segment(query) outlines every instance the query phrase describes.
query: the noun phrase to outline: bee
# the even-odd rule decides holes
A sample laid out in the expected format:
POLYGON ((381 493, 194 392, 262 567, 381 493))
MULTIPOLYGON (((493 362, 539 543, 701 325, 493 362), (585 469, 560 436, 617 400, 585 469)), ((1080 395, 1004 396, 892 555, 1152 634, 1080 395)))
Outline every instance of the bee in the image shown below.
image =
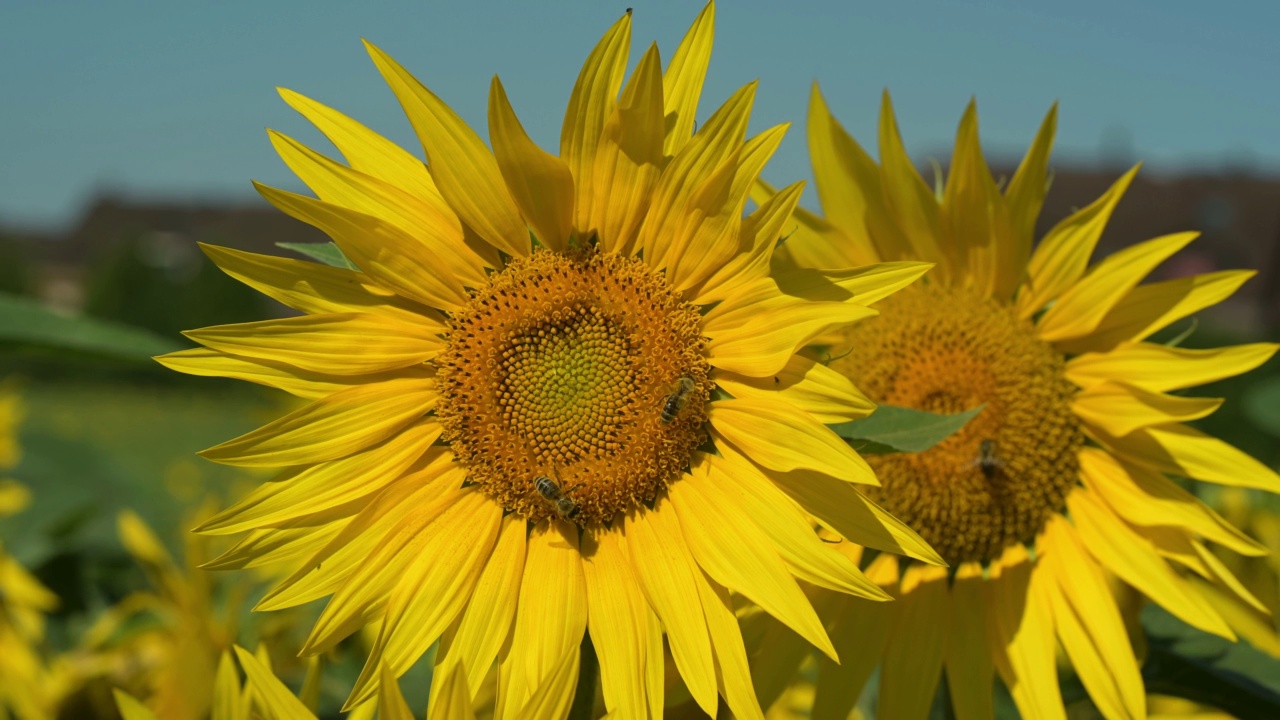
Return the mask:
POLYGON ((677 382, 673 391, 663 401, 660 417, 663 423, 670 423, 681 413, 686 406, 690 395, 697 387, 695 382, 691 377, 682 376, 677 382))
POLYGON ((546 476, 538 476, 534 481, 535 488, 541 497, 552 505, 559 516, 564 520, 575 521, 581 510, 581 506, 569 496, 569 493, 581 486, 583 482, 562 491, 558 482, 546 476))
POLYGON ((970 467, 978 467, 987 479, 992 479, 995 475, 997 471, 1005 467, 1004 461, 996 455, 997 448, 996 441, 989 439, 983 439, 980 444, 978 457, 972 463, 970 467))

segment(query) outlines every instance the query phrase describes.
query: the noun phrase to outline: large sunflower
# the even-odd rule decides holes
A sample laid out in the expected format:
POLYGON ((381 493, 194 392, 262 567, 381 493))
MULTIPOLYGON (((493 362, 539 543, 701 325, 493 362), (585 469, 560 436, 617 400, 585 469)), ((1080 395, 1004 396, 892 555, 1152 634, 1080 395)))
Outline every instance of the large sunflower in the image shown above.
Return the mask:
POLYGON ((199 528, 208 533, 252 532, 220 562, 223 567, 302 559, 297 570, 264 598, 258 609, 281 609, 332 595, 302 650, 321 653, 369 622, 380 622, 378 637, 348 706, 376 694, 379 662, 398 676, 438 640, 436 679, 461 665, 473 694, 493 662, 499 663, 497 717, 528 717, 533 688, 551 684, 536 716, 564 716, 572 699, 584 631, 598 656, 606 706, 624 717, 659 716, 662 708, 663 634, 691 695, 710 713, 721 696, 739 717, 760 717, 729 592, 750 598, 834 658, 831 644, 796 578, 866 598, 888 597, 851 562, 812 533, 801 504, 845 502, 841 528, 866 543, 937 559, 917 536, 861 496, 853 483, 876 484, 868 465, 823 424, 864 416, 873 408, 847 379, 797 352, 814 338, 874 314, 865 306, 918 278, 928 265, 904 262, 845 274, 842 298, 816 302, 781 293, 768 274, 770 256, 800 193, 797 183, 743 219, 747 193, 783 136, 784 126, 744 138, 756 84, 744 86, 693 133, 695 112, 712 44, 713 7, 707 5, 663 72, 656 45, 643 54, 624 89, 631 16, 621 17, 591 53, 572 92, 556 157, 528 139, 496 78, 490 87, 489 148, 452 110, 381 50, 367 48, 421 138, 428 164, 337 112, 287 90, 283 98, 327 135, 350 164, 337 163, 274 131, 272 143, 319 200, 261 186, 270 203, 328 233, 358 271, 210 247, 207 252, 226 272, 307 315, 190 332, 206 348, 167 355, 160 362, 183 372, 244 378, 315 400, 311 405, 202 454, 219 463, 287 468, 279 477, 199 528))
MULTIPOLYGON (((879 128, 878 164, 834 120, 815 86, 807 121, 811 156, 825 218, 797 210, 799 226, 777 253, 778 278, 885 260, 926 260, 937 265, 920 283, 876 304, 882 315, 839 335, 831 362, 876 401, 943 413, 985 407, 963 430, 925 453, 879 457, 870 461, 883 485, 868 494, 920 532, 950 564, 951 571, 879 557, 867 572, 900 601, 860 614, 858 600, 832 599, 832 639, 842 656, 857 647, 872 659, 838 665, 821 659, 814 717, 844 717, 878 660, 882 666, 878 711, 886 718, 924 718, 945 670, 951 703, 960 719, 992 716, 993 676, 999 674, 1025 717, 1063 717, 1054 653, 1059 643, 1098 708, 1109 718, 1144 716, 1143 683, 1109 581, 1125 582, 1194 627, 1232 639, 1234 631, 1188 576, 1197 576, 1260 607, 1206 546, 1209 542, 1251 556, 1267 552, 1187 492, 1170 476, 1277 491, 1280 480, 1271 470, 1231 446, 1182 424, 1212 413, 1222 401, 1182 396, 1175 391, 1248 371, 1277 350, 1267 343, 1196 351, 1147 341, 1153 333, 1232 294, 1253 272, 1229 271, 1139 285, 1149 271, 1196 237, 1184 232, 1136 244, 1089 267, 1089 260, 1109 216, 1135 173, 1127 173, 1100 199, 1063 220, 1032 249, 1033 229, 1043 201, 1057 113, 1051 110, 1024 161, 1005 185, 992 177, 979 146, 975 106, 970 106, 960 124, 946 183, 935 191, 920 177, 904 150, 886 93, 879 128)), ((757 199, 770 203, 775 193, 762 185, 757 199)))

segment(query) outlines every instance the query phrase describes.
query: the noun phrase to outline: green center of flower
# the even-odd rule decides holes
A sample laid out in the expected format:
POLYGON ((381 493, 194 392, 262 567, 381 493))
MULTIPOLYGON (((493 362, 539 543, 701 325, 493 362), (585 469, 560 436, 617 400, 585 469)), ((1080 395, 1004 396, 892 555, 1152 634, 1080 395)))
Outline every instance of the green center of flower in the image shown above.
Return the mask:
POLYGON ((868 457, 883 485, 868 494, 920 533, 953 566, 966 561, 991 561, 1012 543, 1031 543, 1052 513, 1060 512, 1079 475, 1077 455, 1084 437, 1070 404, 1075 388, 1064 376, 1064 357, 1036 336, 1031 323, 1018 319, 1011 307, 964 291, 918 284, 879 303, 880 317, 861 323, 846 336, 853 350, 831 366, 847 374, 873 399, 882 403, 950 414, 984 405, 984 409, 960 431, 924 453, 868 457))
POLYGON ((494 276, 452 320, 446 350, 436 359, 441 397, 437 409, 447 439, 472 480, 506 508, 535 521, 555 515, 581 523, 605 522, 637 503, 650 501, 661 487, 677 479, 688 465, 691 452, 705 440, 705 402, 711 387, 697 312, 640 260, 586 250, 565 255, 541 250, 529 258, 516 260, 494 276), (687 396, 678 414, 663 414, 683 377, 687 396))

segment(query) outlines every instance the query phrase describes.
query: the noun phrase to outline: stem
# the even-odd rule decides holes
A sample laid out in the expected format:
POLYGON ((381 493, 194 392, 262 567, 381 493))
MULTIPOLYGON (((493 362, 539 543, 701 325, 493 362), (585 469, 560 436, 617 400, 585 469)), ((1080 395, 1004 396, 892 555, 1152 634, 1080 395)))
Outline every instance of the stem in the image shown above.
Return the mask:
POLYGON ((569 720, 592 720, 594 710, 595 692, 599 670, 598 659, 589 636, 585 634, 581 644, 579 676, 572 705, 568 716, 569 720))

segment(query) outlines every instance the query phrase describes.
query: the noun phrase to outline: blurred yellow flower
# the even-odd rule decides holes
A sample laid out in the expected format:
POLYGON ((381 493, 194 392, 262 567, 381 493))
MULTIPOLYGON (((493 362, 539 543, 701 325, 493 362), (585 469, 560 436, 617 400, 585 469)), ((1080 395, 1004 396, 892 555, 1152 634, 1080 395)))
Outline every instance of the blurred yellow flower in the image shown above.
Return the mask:
MULTIPOLYGON (((0 472, 6 471, 16 466, 21 458, 21 450, 18 435, 18 427, 25 413, 25 408, 15 386, 16 382, 11 378, 0 382, 0 472)), ((1 513, 4 507, 0 506, 1 513)))
MULTIPOLYGON (((831 607, 833 641, 842 657, 862 656, 838 666, 821 658, 813 717, 844 717, 877 662, 882 665, 877 715, 886 718, 924 718, 944 672, 957 718, 991 718, 993 674, 1002 677, 1024 717, 1064 717, 1054 656, 1058 642, 1096 705, 1107 718, 1142 717, 1146 711, 1142 678, 1107 579, 1117 577, 1195 628, 1231 639, 1236 635, 1197 582, 1262 609, 1205 543, 1259 557, 1267 551, 1167 477, 1175 476, 1276 492, 1280 487, 1276 473, 1233 447, 1183 424, 1212 413, 1222 401, 1171 393, 1250 370, 1276 352, 1270 343, 1196 351, 1149 342, 1151 334, 1229 296, 1254 272, 1228 271, 1141 285, 1146 274, 1197 236, 1181 232, 1134 245, 1088 267, 1096 242, 1136 169, 1124 175, 1103 197, 1060 222, 1032 249, 1033 230, 1045 195, 1057 110, 1051 111, 1019 169, 1004 186, 993 178, 982 155, 974 105, 963 115, 945 185, 934 190, 920 177, 904 150, 887 93, 880 121, 878 164, 833 119, 815 85, 808 120, 811 157, 825 219, 797 210, 799 227, 778 250, 775 273, 783 287, 821 297, 799 278, 878 261, 924 260, 937 264, 922 282, 875 305, 882 315, 839 335, 832 364, 879 402, 943 413, 985 407, 964 429, 925 453, 874 457, 871 463, 884 485, 870 496, 920 532, 951 565, 952 571, 877 557, 867 573, 900 601, 873 608, 852 597, 814 601, 831 607)), ((767 203, 779 195, 761 185, 757 199, 767 203)))
MULTIPOLYGON (((12 716, 20 720, 36 720, 49 717, 54 698, 50 688, 49 672, 42 658, 40 646, 45 637, 45 616, 58 606, 58 598, 32 575, 14 558, 5 552, 0 543, 0 718, 12 716)), ((0 480, 0 518, 19 512, 29 504, 30 496, 25 487, 12 480, 0 480)), ((0 411, 7 401, 0 396, 0 411)))
MULTIPOLYGON (((376 46, 367 48, 420 136, 430 165, 326 106, 285 90, 282 96, 333 141, 350 165, 335 162, 274 131, 271 142, 319 200, 261 186, 262 195, 282 210, 327 232, 359 271, 209 247, 207 252, 226 272, 307 315, 189 332, 204 347, 159 358, 182 372, 240 378, 284 389, 315 403, 202 455, 232 465, 285 467, 284 474, 199 529, 213 533, 252 531, 225 563, 307 559, 257 607, 277 610, 332 595, 302 653, 321 653, 372 620, 382 628, 348 705, 376 694, 382 662, 398 677, 437 640, 439 666, 461 664, 473 695, 493 662, 501 664, 497 717, 529 716, 534 689, 549 682, 555 692, 536 716, 564 716, 572 699, 584 631, 599 654, 605 704, 630 716, 661 715, 663 635, 696 702, 714 713, 720 696, 739 717, 760 717, 729 592, 752 599, 826 653, 835 654, 796 578, 864 597, 887 598, 848 559, 816 538, 801 505, 831 501, 865 502, 853 483, 877 483, 866 463, 825 425, 866 415, 873 407, 845 378, 797 352, 812 340, 873 314, 866 306, 916 279, 928 265, 908 263, 851 275, 843 299, 815 302, 782 293, 768 276, 770 256, 800 194, 799 183, 743 219, 748 190, 784 135, 785 126, 745 137, 756 83, 740 90, 693 133, 695 113, 713 42, 713 6, 706 6, 664 70, 655 44, 643 55, 623 88, 632 25, 629 12, 610 29, 588 57, 569 101, 558 156, 542 151, 526 136, 496 77, 490 89, 489 147, 445 104, 376 46)), ((893 519, 865 503, 844 526, 851 537, 874 545, 891 524, 918 557, 937 556, 893 519)))

